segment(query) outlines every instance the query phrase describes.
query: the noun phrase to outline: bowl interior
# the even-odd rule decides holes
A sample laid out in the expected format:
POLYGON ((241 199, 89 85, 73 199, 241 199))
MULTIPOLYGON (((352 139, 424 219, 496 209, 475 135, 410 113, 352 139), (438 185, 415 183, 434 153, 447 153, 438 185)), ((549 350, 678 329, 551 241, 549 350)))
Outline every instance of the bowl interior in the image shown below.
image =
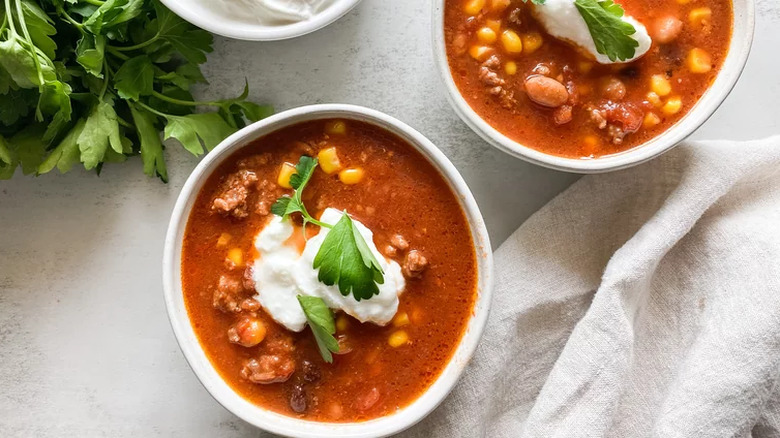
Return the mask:
POLYGON ((333 4, 309 20, 278 26, 270 26, 237 20, 225 15, 221 15, 218 8, 206 6, 206 0, 195 2, 191 0, 161 0, 168 8, 181 17, 192 24, 216 34, 236 39, 256 41, 272 41, 292 38, 313 32, 337 20, 359 4, 361 0, 334 0, 333 4))
POLYGON ((444 36, 444 0, 433 0, 433 39, 436 62, 447 91, 448 99, 458 115, 466 124, 488 143, 512 155, 542 166, 565 171, 580 173, 596 173, 623 169, 650 160, 673 147, 690 135, 710 117, 725 99, 733 88, 742 72, 748 57, 752 43, 755 21, 754 0, 733 0, 734 21, 728 54, 714 82, 697 103, 675 124, 667 130, 645 143, 620 153, 594 159, 567 158, 544 153, 508 138, 485 121, 473 110, 460 93, 452 77, 447 57, 444 36))
POLYGON ((492 291, 492 251, 483 219, 470 191, 453 165, 430 141, 408 126, 379 112, 349 105, 315 105, 286 111, 244 128, 224 141, 201 162, 187 180, 174 208, 166 239, 163 265, 165 298, 170 321, 179 344, 190 366, 211 395, 226 408, 244 420, 256 426, 281 435, 300 437, 377 437, 396 433, 416 423, 436 407, 447 395, 462 372, 476 347, 486 322, 492 291), (181 254, 183 237, 190 211, 197 195, 209 175, 228 156, 254 139, 281 128, 304 121, 335 117, 364 121, 381 127, 398 135, 422 153, 441 173, 459 199, 467 217, 476 251, 478 271, 478 296, 465 333, 451 360, 431 387, 410 405, 389 416, 358 423, 321 423, 301 420, 279 414, 254 405, 235 393, 221 378, 204 353, 192 328, 183 298, 181 279, 181 254))

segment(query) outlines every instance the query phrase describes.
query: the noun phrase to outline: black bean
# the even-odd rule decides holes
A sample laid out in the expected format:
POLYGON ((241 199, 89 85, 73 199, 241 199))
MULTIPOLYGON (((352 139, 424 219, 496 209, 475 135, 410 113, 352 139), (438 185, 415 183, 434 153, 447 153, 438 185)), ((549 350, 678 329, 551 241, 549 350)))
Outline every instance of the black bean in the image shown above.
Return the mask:
POLYGON ((303 378, 306 382, 313 383, 317 381, 321 378, 321 372, 318 366, 308 360, 304 360, 302 364, 303 368, 303 378))
POLYGON ((303 385, 294 385, 291 392, 290 401, 290 406, 293 411, 297 413, 302 413, 306 411, 307 405, 307 394, 303 385))
POLYGON ((636 79, 639 75, 639 69, 635 66, 630 66, 625 68, 620 71, 620 75, 625 78, 632 79, 636 79))

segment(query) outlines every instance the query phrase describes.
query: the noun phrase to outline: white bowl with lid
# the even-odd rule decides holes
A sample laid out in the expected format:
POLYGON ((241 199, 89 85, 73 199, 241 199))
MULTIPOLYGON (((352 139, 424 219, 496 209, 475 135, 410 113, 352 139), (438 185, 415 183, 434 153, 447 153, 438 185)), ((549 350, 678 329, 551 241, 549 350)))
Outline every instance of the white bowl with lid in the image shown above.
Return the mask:
POLYGON ((264 24, 253 15, 251 7, 247 8, 247 14, 239 14, 231 12, 230 8, 220 7, 221 2, 230 2, 236 7, 243 5, 250 5, 268 1, 275 3, 301 4, 317 0, 161 0, 164 5, 185 20, 196 26, 218 35, 237 39, 255 41, 271 41, 288 39, 308 34, 324 27, 334 22, 346 14, 362 0, 318 0, 325 6, 309 18, 301 20, 275 24, 264 24))
POLYGON ((282 112, 245 127, 224 140, 201 161, 186 181, 174 207, 166 236, 163 260, 163 276, 164 296, 169 319, 180 347, 189 365, 208 392, 224 407, 245 421, 267 431, 284 436, 303 438, 385 437, 399 432, 417 423, 437 407, 449 393, 461 375, 476 348, 486 324, 493 290, 493 263, 491 245, 484 221, 472 193, 455 167, 443 153, 424 136, 406 124, 381 112, 358 106, 338 104, 325 104, 300 107, 282 112), (304 420, 284 415, 262 408, 241 397, 223 380, 204 352, 192 327, 182 294, 181 259, 183 238, 190 212, 203 185, 220 164, 235 152, 256 139, 288 126, 308 121, 329 118, 363 121, 379 127, 398 136, 423 155, 441 175, 458 199, 467 219, 476 253, 477 263, 477 297, 464 333, 452 357, 434 383, 409 405, 390 415, 362 422, 348 423, 327 423, 304 420))
POLYGON ((734 18, 731 39, 727 55, 715 80, 694 106, 676 123, 664 132, 644 143, 622 152, 593 159, 567 158, 546 153, 524 145, 506 136, 488 123, 472 108, 460 93, 454 81, 447 56, 444 28, 445 0, 433 0, 433 10, 432 30, 434 53, 437 66, 447 92, 447 97, 456 113, 473 131, 493 146, 509 154, 532 163, 557 170, 585 174, 606 172, 627 168, 649 160, 669 150, 681 142, 707 121, 723 102, 731 91, 744 70, 752 44, 755 25, 755 9, 754 0, 732 0, 734 18))

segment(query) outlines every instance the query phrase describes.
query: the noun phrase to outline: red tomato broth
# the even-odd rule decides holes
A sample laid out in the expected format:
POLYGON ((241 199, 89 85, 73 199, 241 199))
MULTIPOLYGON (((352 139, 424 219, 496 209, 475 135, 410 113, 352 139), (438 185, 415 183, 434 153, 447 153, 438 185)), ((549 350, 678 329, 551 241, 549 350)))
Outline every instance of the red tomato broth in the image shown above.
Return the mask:
MULTIPOLYGON (((185 233, 182 258, 182 278, 184 298, 193 328, 207 356, 221 376, 238 394, 257 405, 283 414, 316 421, 333 422, 363 421, 391 414, 414 401, 436 380, 453 354, 464 333, 475 303, 477 278, 476 255, 469 226, 457 198, 441 175, 422 155, 396 136, 370 124, 348 120, 345 135, 324 135, 326 121, 314 121, 295 125, 270 134, 237 151, 216 169, 200 191, 192 209, 185 233), (223 183, 243 159, 262 156, 268 160, 250 167, 259 177, 258 187, 266 180, 275 182, 282 162, 296 163, 302 154, 315 155, 319 149, 336 146, 342 166, 360 166, 365 172, 365 178, 357 184, 347 186, 318 167, 304 193, 304 203, 315 218, 327 207, 345 209, 374 232, 374 242, 381 251, 393 235, 402 234, 413 249, 421 251, 430 263, 419 279, 406 279, 406 288, 400 298, 399 313, 407 312, 411 323, 400 328, 408 333, 409 343, 397 348, 388 345, 388 337, 398 329, 391 324, 382 327, 348 318, 348 327, 336 335, 346 335, 351 352, 334 356, 333 364, 324 364, 309 328, 300 333, 292 333, 273 321, 262 309, 256 313, 267 329, 265 340, 255 347, 244 347, 227 341, 227 331, 245 312, 224 312, 213 307, 213 298, 220 276, 237 274, 226 267, 225 259, 228 248, 240 247, 245 257, 255 257, 254 238, 270 217, 253 212, 241 219, 212 212, 211 206, 223 183), (259 356, 270 341, 292 338, 296 372, 284 383, 257 384, 240 376, 243 361, 259 356), (293 386, 301 382, 301 364, 304 359, 314 363, 322 373, 319 382, 307 386, 308 406, 304 413, 296 413, 289 407, 293 386), (225 249, 215 247, 220 235, 226 231, 233 237, 225 249)), ((268 199, 293 191, 274 187, 268 199)), ((244 290, 242 297, 250 297, 254 291, 244 290)), ((318 228, 310 225, 309 235, 318 228)))
POLYGON ((675 0, 619 0, 625 11, 645 25, 653 36, 651 26, 653 21, 670 15, 683 21, 682 31, 674 41, 663 45, 655 42, 647 53, 636 61, 627 64, 601 65, 589 59, 576 48, 547 34, 544 29, 532 16, 528 5, 519 0, 513 0, 506 8, 499 11, 491 10, 493 0, 486 0, 484 11, 473 18, 463 10, 467 0, 445 0, 444 30, 448 60, 453 79, 460 93, 475 112, 495 129, 518 143, 552 155, 574 158, 592 158, 618 153, 642 144, 659 135, 680 120, 704 94, 715 79, 728 51, 731 35, 733 16, 731 0, 696 0, 683 4, 675 0), (625 84, 626 92, 621 102, 634 104, 643 111, 643 116, 650 112, 659 116, 661 122, 651 127, 641 126, 637 132, 627 134, 620 144, 612 143, 603 130, 596 127, 584 109, 587 104, 597 104, 605 101, 599 90, 607 78, 617 78, 625 84), (571 122, 555 124, 552 110, 531 102, 524 90, 524 81, 539 63, 554 64, 559 72, 566 66, 571 69, 570 77, 577 90, 577 103, 573 105, 571 122), (506 82, 505 89, 513 92, 516 103, 509 108, 504 108, 480 77, 479 70, 482 64, 467 53, 470 46, 486 45, 478 40, 476 31, 485 26, 487 20, 501 20, 501 29, 493 46, 502 66, 497 72, 506 82), (650 78, 658 74, 666 75, 673 88, 670 96, 679 96, 683 107, 675 114, 667 115, 647 100, 650 78), (512 29, 522 36, 535 32, 542 36, 543 44, 531 53, 508 54, 502 47, 500 35, 504 29, 512 29), (692 73, 686 66, 688 53, 693 48, 701 48, 711 56, 712 69, 705 73, 692 73), (711 18, 705 30, 692 25, 688 17, 692 9, 706 7, 711 10, 711 18), (521 25, 508 23, 508 16, 514 8, 521 8, 521 25), (510 75, 503 69, 510 60, 517 65, 516 74, 510 75), (580 68, 581 63, 591 69, 580 68))

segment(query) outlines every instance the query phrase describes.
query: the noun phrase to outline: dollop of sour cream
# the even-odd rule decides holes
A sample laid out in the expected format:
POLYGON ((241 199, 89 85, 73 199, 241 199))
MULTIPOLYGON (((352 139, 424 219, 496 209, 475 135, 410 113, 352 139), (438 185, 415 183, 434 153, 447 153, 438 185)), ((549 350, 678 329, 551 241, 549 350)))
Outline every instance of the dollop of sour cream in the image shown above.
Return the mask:
POLYGON ((605 55, 598 53, 597 49, 586 23, 575 4, 575 0, 547 0, 542 4, 534 6, 534 14, 548 33, 555 37, 580 47, 593 56, 597 62, 602 64, 625 63, 638 59, 646 53, 651 46, 652 41, 645 26, 632 17, 625 15, 620 18, 634 27, 637 32, 630 36, 639 43, 632 58, 621 61, 612 61, 605 55))
POLYGON ((271 26, 280 26, 308 20, 324 10, 332 4, 335 0, 204 0, 235 20, 271 26))
MULTIPOLYGON (((329 231, 326 227, 307 241, 301 254, 294 244, 288 241, 293 234, 294 228, 290 221, 274 216, 255 238, 255 247, 260 253, 251 270, 257 293, 255 297, 273 319, 290 330, 298 332, 305 327, 307 321, 296 295, 320 297, 332 309, 341 310, 362 322, 369 322, 380 325, 388 324, 397 312, 399 302, 398 297, 404 290, 405 282, 400 265, 392 260, 388 261, 377 249, 373 241, 373 232, 353 218, 353 223, 384 270, 384 284, 379 285, 379 294, 369 299, 357 301, 352 294, 343 297, 336 285, 328 286, 318 280, 318 269, 313 269, 313 261, 329 231)), ((336 223, 344 213, 328 207, 319 220, 332 225, 336 223)))

